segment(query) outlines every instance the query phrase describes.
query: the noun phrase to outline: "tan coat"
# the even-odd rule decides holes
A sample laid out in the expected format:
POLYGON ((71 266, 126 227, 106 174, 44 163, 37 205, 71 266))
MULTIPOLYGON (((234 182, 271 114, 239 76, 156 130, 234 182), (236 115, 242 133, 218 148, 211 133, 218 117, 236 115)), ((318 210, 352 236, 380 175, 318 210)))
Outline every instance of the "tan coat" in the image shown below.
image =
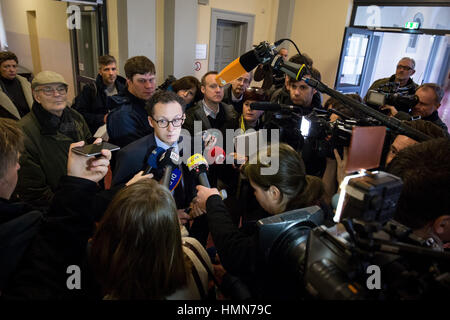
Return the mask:
MULTIPOLYGON (((17 108, 8 96, 3 90, 0 86, 0 106, 7 110, 7 111, 13 115, 18 119, 21 119, 20 115, 17 109, 17 108)), ((25 78, 19 75, 16 76, 20 83, 26 100, 31 111, 32 103, 33 105, 33 100, 30 82, 25 78)))

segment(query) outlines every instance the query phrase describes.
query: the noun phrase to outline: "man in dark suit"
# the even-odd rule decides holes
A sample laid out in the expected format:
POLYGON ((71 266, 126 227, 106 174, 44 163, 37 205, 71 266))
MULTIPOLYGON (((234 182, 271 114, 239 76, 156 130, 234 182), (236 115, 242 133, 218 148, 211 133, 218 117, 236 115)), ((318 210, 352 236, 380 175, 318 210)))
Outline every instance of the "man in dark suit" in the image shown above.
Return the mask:
MULTIPOLYGON (((148 113, 148 120, 154 132, 135 141, 120 150, 117 155, 115 169, 113 175, 112 185, 122 184, 147 167, 147 161, 150 154, 155 147, 159 147, 165 150, 171 148, 182 157, 183 147, 180 142, 181 127, 185 119, 183 99, 173 92, 167 91, 160 91, 155 93, 147 104, 146 109, 148 113)), ((191 201, 194 197, 195 193, 195 186, 196 182, 193 175, 189 171, 184 163, 178 166, 182 174, 180 181, 172 192, 179 211, 179 218, 187 218, 183 210, 191 206, 191 201)), ((208 231, 206 219, 201 216, 194 220, 190 230, 190 235, 198 239, 202 244, 206 245, 208 231)))
POLYGON ((186 120, 183 126, 186 129, 193 135, 204 130, 211 129, 218 129, 220 130, 227 121, 234 119, 239 116, 232 106, 221 102, 224 95, 223 87, 219 86, 215 79, 218 73, 215 71, 209 71, 201 78, 201 91, 204 95, 204 99, 200 101, 186 112, 186 120), (201 121, 201 127, 194 126, 195 121, 201 121))

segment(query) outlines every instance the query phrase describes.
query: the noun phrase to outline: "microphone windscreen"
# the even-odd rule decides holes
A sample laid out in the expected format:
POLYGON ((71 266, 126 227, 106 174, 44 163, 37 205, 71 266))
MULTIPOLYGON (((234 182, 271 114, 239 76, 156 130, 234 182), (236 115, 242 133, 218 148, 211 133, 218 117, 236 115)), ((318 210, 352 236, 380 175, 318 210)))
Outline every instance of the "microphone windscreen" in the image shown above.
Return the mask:
POLYGON ((197 153, 188 158, 187 163, 188 169, 191 171, 196 168, 197 168, 201 165, 209 166, 208 165, 206 160, 201 154, 197 153))
POLYGON ((208 152, 207 157, 208 164, 214 164, 212 163, 219 164, 223 164, 225 160, 226 156, 226 154, 223 148, 216 146, 215 146, 208 152))
POLYGON ((246 72, 250 72, 251 71, 258 66, 259 62, 257 58, 254 49, 243 54, 239 59, 242 66, 245 70, 246 72))
POLYGON ((156 147, 149 155, 148 159, 147 160, 147 164, 152 168, 157 168, 158 166, 158 160, 160 156, 164 151, 164 149, 160 147, 156 147))

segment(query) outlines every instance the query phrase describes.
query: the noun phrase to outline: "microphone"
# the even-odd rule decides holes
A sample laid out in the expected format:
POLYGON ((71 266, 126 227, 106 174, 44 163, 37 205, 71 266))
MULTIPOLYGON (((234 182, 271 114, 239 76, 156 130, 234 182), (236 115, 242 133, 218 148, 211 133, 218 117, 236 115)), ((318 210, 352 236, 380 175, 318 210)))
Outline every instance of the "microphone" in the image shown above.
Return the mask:
POLYGON ((303 111, 301 107, 292 105, 279 104, 275 103, 267 102, 261 101, 263 102, 254 102, 250 104, 250 109, 254 110, 275 111, 292 111, 301 112, 303 111))
POLYGON ((207 163, 211 165, 212 164, 223 164, 225 160, 226 156, 226 154, 223 148, 216 146, 214 146, 208 153, 206 157, 207 159, 207 163))
POLYGON ((160 156, 164 151, 164 149, 160 147, 157 147, 155 146, 152 151, 149 155, 147 159, 147 165, 144 171, 143 175, 149 174, 151 171, 153 169, 158 167, 158 159, 160 156))
POLYGON ((161 157, 158 164, 159 167, 163 167, 165 168, 163 176, 161 182, 161 184, 167 187, 168 189, 170 186, 170 182, 173 168, 178 166, 179 162, 180 159, 178 154, 177 153, 173 151, 173 147, 170 147, 172 148, 167 149, 161 157))
POLYGON ((218 86, 223 86, 228 83, 232 81, 242 75, 252 70, 260 64, 264 64, 270 62, 275 57, 276 53, 275 49, 283 40, 279 40, 273 44, 269 44, 268 42, 264 41, 262 42, 252 50, 245 53, 233 61, 222 70, 216 77, 216 82, 220 85, 218 86))
MULTIPOLYGON (((189 171, 194 172, 197 176, 199 180, 200 185, 205 186, 203 187, 211 188, 208 178, 206 173, 208 169, 208 164, 205 158, 201 155, 197 153, 193 155, 187 160, 187 164, 189 171)), ((227 194, 226 190, 223 189, 219 191, 222 200, 224 200, 227 198, 227 194)), ((222 148, 216 147, 218 148, 223 150, 222 148)))
POLYGON ((193 155, 187 160, 187 164, 189 171, 195 172, 195 173, 198 177, 200 184, 205 187, 210 188, 211 188, 208 178, 206 173, 208 169, 208 164, 205 158, 201 155, 197 153, 193 155))
POLYGON ((181 180, 181 176, 182 176, 181 170, 177 167, 175 167, 172 171, 170 176, 169 189, 171 191, 173 191, 178 185, 181 180))
POLYGON ((307 71, 307 68, 305 64, 297 64, 287 61, 285 61, 280 55, 278 58, 273 60, 272 66, 274 70, 279 70, 283 72, 289 76, 297 81, 301 81, 303 77, 307 71))

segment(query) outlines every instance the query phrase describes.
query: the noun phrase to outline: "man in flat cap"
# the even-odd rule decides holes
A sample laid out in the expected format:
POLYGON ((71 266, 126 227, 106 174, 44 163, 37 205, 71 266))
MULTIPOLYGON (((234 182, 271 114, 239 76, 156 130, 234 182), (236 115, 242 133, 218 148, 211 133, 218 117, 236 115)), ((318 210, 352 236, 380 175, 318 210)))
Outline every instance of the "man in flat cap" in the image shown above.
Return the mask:
POLYGON ((31 86, 34 100, 31 112, 21 119, 19 123, 24 133, 24 142, 25 148, 20 160, 19 179, 16 192, 20 199, 37 207, 45 207, 50 203, 59 180, 67 171, 67 158, 70 144, 82 140, 89 142, 92 138, 89 128, 81 114, 67 106, 67 96, 68 84, 61 75, 52 71, 44 71, 37 74, 33 80, 31 86))

